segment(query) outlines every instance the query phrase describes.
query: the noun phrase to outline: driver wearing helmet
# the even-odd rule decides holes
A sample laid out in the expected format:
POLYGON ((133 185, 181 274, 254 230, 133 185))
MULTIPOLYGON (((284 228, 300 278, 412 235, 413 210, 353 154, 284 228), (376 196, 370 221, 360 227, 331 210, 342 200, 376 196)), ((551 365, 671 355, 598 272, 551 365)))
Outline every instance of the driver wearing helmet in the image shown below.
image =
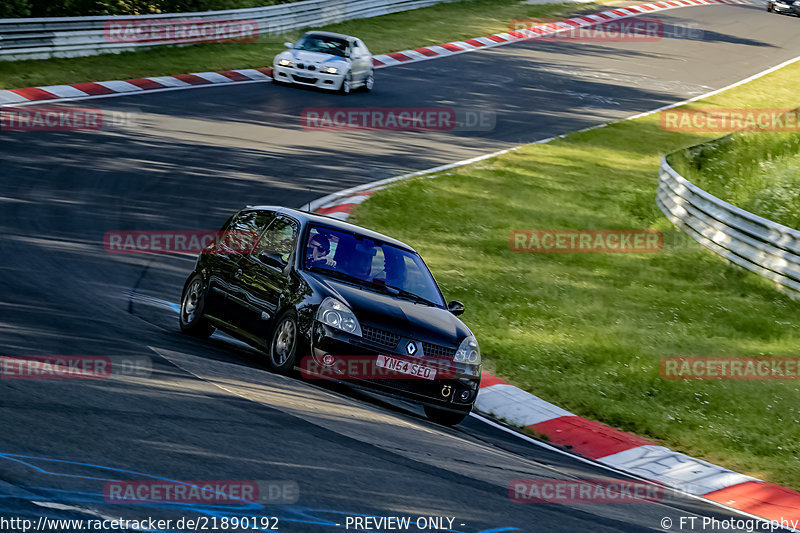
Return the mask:
POLYGON ((330 240, 325 234, 315 234, 310 238, 306 254, 306 262, 309 267, 336 267, 336 262, 333 258, 328 256, 330 252, 330 240))

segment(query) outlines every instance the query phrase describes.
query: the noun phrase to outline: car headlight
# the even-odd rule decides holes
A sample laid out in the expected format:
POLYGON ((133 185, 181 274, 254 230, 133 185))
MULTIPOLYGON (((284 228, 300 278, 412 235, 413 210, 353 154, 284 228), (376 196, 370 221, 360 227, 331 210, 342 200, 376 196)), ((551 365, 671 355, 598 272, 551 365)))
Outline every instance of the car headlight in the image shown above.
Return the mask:
POLYGON ((291 60, 287 59, 283 58, 285 59, 280 59, 278 63, 281 66, 288 67, 292 67, 295 65, 294 64, 291 60))
POLYGON ((461 343, 454 356, 454 362, 457 362, 473 364, 481 364, 481 359, 480 350, 477 341, 474 336, 467 336, 461 343))
POLYGON ((358 336, 362 335, 360 325, 354 313, 345 305, 339 301, 330 297, 326 297, 317 310, 316 319, 320 322, 329 326, 358 336))
POLYGON ((323 67, 322 70, 323 73, 332 74, 336 74, 339 72, 337 67, 323 67))

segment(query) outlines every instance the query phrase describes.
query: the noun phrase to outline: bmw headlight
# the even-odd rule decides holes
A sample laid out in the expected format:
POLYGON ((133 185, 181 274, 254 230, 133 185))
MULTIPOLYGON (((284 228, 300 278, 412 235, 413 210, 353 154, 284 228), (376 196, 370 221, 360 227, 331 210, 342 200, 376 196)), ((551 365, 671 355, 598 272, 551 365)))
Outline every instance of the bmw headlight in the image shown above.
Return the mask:
POLYGON ((291 60, 287 59, 283 58, 285 59, 280 59, 278 63, 281 66, 288 67, 292 67, 295 65, 294 64, 291 60))
POLYGON ((323 67, 322 70, 323 73, 332 74, 336 74, 339 72, 337 67, 323 67))
POLYGON ((330 297, 326 297, 319 307, 315 318, 320 322, 329 326, 346 332, 354 335, 361 336, 362 334, 359 322, 351 310, 345 305, 339 301, 330 297))
POLYGON ((477 341, 474 336, 467 336, 462 342, 456 352, 453 361, 457 362, 473 364, 481 364, 481 359, 480 350, 477 341))

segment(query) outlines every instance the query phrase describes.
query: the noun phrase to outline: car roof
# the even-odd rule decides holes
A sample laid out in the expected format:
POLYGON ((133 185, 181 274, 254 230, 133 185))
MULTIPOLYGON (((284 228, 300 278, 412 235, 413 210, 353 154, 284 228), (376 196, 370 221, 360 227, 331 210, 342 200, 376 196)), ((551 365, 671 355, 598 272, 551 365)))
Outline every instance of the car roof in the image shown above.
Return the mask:
POLYGON ((357 39, 355 37, 333 32, 323 31, 317 31, 313 30, 308 32, 304 35, 309 35, 309 34, 322 36, 327 37, 331 37, 352 41, 357 39))
POLYGON ((371 239, 383 241, 387 243, 417 253, 414 249, 406 243, 380 233, 330 217, 296 209, 278 206, 248 206, 245 210, 274 211, 289 215, 299 220, 302 224, 311 223, 321 224, 331 228, 359 234, 371 239))

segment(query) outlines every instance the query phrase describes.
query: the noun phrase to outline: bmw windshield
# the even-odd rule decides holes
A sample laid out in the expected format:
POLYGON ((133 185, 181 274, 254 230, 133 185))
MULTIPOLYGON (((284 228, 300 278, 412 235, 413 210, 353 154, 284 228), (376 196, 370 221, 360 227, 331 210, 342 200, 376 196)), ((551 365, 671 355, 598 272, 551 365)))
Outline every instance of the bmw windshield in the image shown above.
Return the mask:
POLYGON ((348 48, 348 44, 346 40, 338 38, 325 36, 314 34, 307 34, 297 41, 293 48, 306 51, 324 53, 335 55, 341 57, 345 57, 348 48))
POLYGON ((319 226, 311 226, 305 248, 304 265, 305 270, 316 272, 325 276, 421 303, 442 307, 445 303, 434 279, 420 256, 413 252, 387 243, 367 238, 363 236, 319 226))

